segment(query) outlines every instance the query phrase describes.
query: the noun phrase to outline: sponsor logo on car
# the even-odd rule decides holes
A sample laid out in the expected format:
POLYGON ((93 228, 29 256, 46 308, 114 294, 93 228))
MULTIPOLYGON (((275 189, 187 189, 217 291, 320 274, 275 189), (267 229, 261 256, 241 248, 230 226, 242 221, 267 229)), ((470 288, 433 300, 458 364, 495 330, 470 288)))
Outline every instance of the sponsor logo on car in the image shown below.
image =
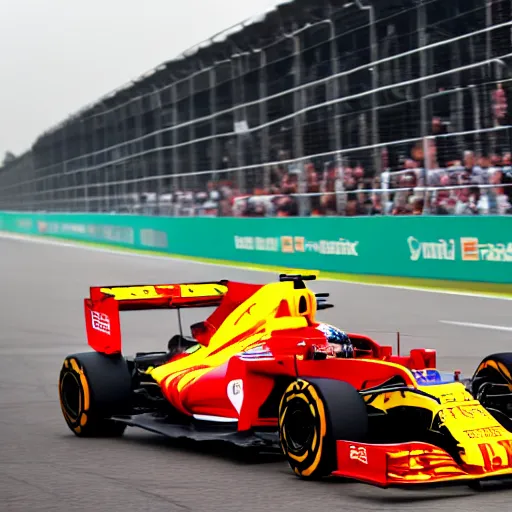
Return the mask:
POLYGON ((111 333, 110 319, 107 315, 96 311, 91 311, 92 328, 104 334, 110 335, 111 333))
POLYGON ((227 388, 227 394, 229 399, 236 411, 240 414, 244 398, 243 381, 242 379, 238 379, 229 382, 227 388))
POLYGON ((448 407, 444 409, 439 412, 439 416, 440 420, 444 423, 455 420, 459 420, 468 418, 472 420, 476 418, 481 419, 481 418, 492 419, 492 416, 480 405, 458 405, 453 407, 448 407))
POLYGON ((350 445, 349 449, 350 451, 350 455, 349 455, 351 460, 356 460, 362 463, 367 464, 368 464, 368 460, 366 448, 364 447, 354 445, 350 445))
POLYGON ((470 430, 466 430, 465 432, 468 437, 472 439, 500 437, 506 434, 506 430, 501 427, 488 427, 486 428, 482 428, 470 430))

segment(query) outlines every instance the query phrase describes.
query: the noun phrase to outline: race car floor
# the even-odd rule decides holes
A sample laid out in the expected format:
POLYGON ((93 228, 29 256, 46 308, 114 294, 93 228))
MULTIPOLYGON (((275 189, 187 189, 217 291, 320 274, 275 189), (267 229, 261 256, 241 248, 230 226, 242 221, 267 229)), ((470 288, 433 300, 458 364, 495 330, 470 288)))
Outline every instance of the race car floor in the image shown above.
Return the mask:
MULTIPOLYGON (((392 510, 483 511, 494 509, 506 510, 512 500, 512 486, 494 485, 478 494, 464 486, 410 491, 377 489, 359 483, 338 481, 304 482, 296 478, 282 458, 271 456, 245 461, 221 448, 175 442, 131 428, 121 440, 86 440, 76 438, 63 422, 57 396, 57 380, 61 362, 68 353, 87 351, 82 306, 90 285, 133 284, 227 279, 262 282, 276 279, 276 275, 183 262, 140 257, 0 238, 0 511, 189 511, 193 512, 288 511, 300 512, 392 510)), ((335 308, 321 313, 318 317, 350 331, 362 331, 387 344, 395 343, 397 329, 401 331, 402 351, 424 346, 439 350, 439 367, 472 372, 482 357, 496 351, 511 350, 511 301, 319 281, 310 286, 316 291, 330 292, 335 308), (465 323, 481 324, 485 327, 470 327, 465 323), (462 325, 442 323, 459 321, 462 325)), ((122 316, 125 352, 164 349, 169 338, 178 330, 175 312, 124 312, 122 316)), ((208 309, 183 314, 185 325, 202 318, 208 309)))

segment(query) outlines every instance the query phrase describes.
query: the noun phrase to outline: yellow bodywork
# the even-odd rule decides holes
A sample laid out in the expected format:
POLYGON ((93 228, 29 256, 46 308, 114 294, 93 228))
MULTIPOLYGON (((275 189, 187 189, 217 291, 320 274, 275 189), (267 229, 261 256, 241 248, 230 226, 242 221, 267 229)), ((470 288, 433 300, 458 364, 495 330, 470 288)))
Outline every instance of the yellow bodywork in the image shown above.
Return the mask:
POLYGON ((457 442, 460 452, 463 469, 470 472, 492 472, 512 466, 512 434, 506 429, 468 392, 463 384, 458 382, 437 385, 417 386, 417 389, 437 398, 439 402, 427 396, 410 391, 397 391, 386 393, 373 397, 371 405, 384 412, 395 407, 404 406, 416 407, 426 409, 432 412, 432 421, 439 417, 441 426, 446 427, 457 442))
POLYGON ((217 297, 225 294, 229 290, 226 286, 215 283, 202 283, 198 284, 176 285, 156 285, 104 287, 100 288, 101 292, 113 297, 118 301, 155 299, 165 296, 161 290, 172 290, 176 289, 179 293, 180 297, 188 298, 197 297, 217 297))
POLYGON ((295 290, 293 282, 279 282, 265 285, 239 306, 231 312, 211 338, 208 346, 201 346, 184 358, 176 360, 151 370, 150 373, 154 380, 167 386, 177 378, 177 391, 182 391, 187 386, 208 372, 224 364, 232 357, 241 352, 261 345, 275 330, 296 329, 307 327, 308 321, 313 321, 316 313, 316 299, 314 294, 308 289, 295 290), (286 301, 290 311, 290 316, 275 318, 282 301, 286 301), (306 300, 307 310, 299 313, 299 302, 302 296, 306 300))

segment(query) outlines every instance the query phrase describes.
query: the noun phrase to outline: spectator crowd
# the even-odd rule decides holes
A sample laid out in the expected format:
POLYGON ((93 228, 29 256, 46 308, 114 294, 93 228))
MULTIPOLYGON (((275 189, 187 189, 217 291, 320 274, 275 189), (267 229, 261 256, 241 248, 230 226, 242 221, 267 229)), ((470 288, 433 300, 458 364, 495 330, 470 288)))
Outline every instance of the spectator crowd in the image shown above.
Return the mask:
MULTIPOLYGON (((146 194, 136 208, 146 214, 154 214, 157 207, 161 215, 185 216, 196 215, 256 217, 273 216, 310 216, 412 215, 428 214, 447 215, 512 214, 512 158, 510 152, 499 155, 477 155, 471 151, 465 151, 460 160, 453 160, 440 167, 436 160, 436 149, 433 144, 430 149, 430 161, 425 172, 423 153, 419 148, 412 149, 413 157, 403 159, 400 166, 402 170, 393 171, 386 167, 378 176, 370 175, 359 162, 343 166, 332 162, 308 163, 301 170, 285 165, 275 165, 271 171, 270 186, 253 188, 250 194, 243 194, 231 180, 209 182, 206 192, 178 191, 160 196, 158 202, 156 194, 146 194)), ((386 164, 386 153, 382 154, 382 161, 386 164)))

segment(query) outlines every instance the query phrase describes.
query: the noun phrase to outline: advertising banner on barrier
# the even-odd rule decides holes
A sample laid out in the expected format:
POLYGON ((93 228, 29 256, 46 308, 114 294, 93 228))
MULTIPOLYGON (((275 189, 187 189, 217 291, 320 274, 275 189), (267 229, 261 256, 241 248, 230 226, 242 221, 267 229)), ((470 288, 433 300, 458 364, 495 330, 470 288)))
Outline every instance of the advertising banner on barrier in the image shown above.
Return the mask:
POLYGON ((464 217, 368 217, 258 218, 176 218, 123 215, 93 214, 41 214, 0 212, 0 229, 6 231, 115 245, 129 248, 164 252, 177 255, 334 272, 388 276, 485 282, 512 284, 512 216, 464 217))

